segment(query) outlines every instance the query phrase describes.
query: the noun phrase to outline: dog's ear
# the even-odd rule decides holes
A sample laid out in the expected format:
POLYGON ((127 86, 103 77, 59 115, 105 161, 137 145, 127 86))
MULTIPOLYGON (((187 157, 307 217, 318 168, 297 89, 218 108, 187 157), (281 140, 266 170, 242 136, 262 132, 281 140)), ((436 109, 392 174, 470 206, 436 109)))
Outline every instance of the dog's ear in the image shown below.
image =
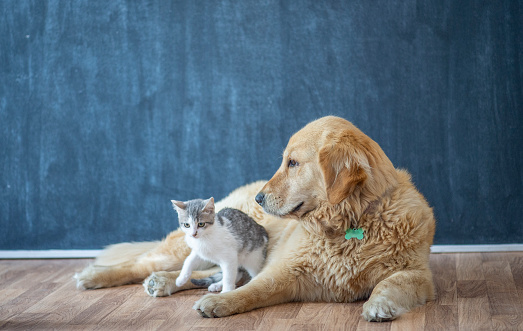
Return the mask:
POLYGON ((327 144, 320 149, 319 156, 319 163, 323 173, 327 192, 327 198, 331 204, 337 204, 349 196, 357 186, 364 182, 370 174, 370 168, 368 160, 364 153, 357 147, 358 143, 353 135, 349 132, 345 132, 335 137, 329 138, 327 144))

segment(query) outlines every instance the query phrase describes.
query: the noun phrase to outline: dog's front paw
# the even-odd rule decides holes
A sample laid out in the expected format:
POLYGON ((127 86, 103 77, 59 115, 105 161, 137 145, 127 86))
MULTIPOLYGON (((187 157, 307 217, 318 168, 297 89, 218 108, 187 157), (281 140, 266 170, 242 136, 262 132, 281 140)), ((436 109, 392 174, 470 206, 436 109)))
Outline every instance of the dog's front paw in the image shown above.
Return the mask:
POLYGON ((372 322, 372 321, 377 322, 388 321, 393 320, 398 317, 406 311, 403 308, 399 307, 392 301, 386 297, 380 296, 374 298, 371 297, 363 306, 363 311, 362 315, 365 320, 372 322))
POLYGON ((214 318, 219 317, 223 317, 235 314, 240 312, 234 310, 230 303, 230 300, 226 300, 226 296, 217 294, 207 294, 197 301, 193 307, 201 316, 206 317, 214 318))
POLYGON ((143 285, 147 294, 151 296, 156 297, 168 296, 172 294, 172 293, 176 291, 176 287, 171 277, 167 277, 161 274, 164 272, 155 272, 157 273, 152 273, 149 277, 144 280, 143 285))
POLYGON ((76 287, 82 290, 91 289, 95 289, 104 287, 103 283, 97 279, 100 271, 103 268, 92 265, 86 267, 82 272, 76 273, 73 277, 76 281, 76 287))

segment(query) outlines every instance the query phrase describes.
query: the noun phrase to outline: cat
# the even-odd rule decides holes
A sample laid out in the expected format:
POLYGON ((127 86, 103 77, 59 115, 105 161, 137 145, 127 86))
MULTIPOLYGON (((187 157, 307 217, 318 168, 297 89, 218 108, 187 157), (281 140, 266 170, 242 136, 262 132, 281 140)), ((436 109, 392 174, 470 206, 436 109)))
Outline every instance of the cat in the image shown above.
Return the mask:
POLYGON ((208 286, 208 290, 214 292, 220 291, 224 293, 235 289, 236 283, 242 276, 238 269, 242 268, 252 277, 256 276, 261 270, 264 264, 267 253, 268 235, 264 227, 255 222, 251 217, 239 210, 230 208, 223 209, 215 213, 214 197, 205 200, 197 199, 184 202, 171 200, 172 204, 178 215, 180 228, 185 234, 185 241, 191 249, 191 253, 185 260, 180 274, 176 281, 176 286, 180 287, 188 281, 194 268, 203 260, 211 262, 220 266, 222 271, 222 280, 218 281, 220 277, 214 278, 215 282, 208 286))

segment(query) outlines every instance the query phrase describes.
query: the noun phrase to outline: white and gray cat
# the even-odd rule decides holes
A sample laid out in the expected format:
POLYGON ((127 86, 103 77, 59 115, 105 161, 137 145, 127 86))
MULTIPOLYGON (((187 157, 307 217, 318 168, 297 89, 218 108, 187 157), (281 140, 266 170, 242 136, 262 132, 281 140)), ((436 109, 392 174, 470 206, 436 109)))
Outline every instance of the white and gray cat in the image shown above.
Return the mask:
POLYGON ((212 198, 206 200, 198 199, 184 202, 172 200, 173 207, 177 211, 181 230, 185 233, 185 241, 192 250, 184 262, 180 275, 176 280, 176 284, 179 288, 188 281, 194 268, 203 260, 217 264, 222 268, 223 280, 217 281, 219 277, 210 278, 215 282, 208 287, 209 291, 224 293, 235 289, 236 283, 241 277, 238 271, 240 267, 248 272, 252 278, 259 273, 263 266, 267 253, 268 235, 264 227, 258 224, 250 217, 238 209, 226 208, 215 213, 214 199, 212 198))

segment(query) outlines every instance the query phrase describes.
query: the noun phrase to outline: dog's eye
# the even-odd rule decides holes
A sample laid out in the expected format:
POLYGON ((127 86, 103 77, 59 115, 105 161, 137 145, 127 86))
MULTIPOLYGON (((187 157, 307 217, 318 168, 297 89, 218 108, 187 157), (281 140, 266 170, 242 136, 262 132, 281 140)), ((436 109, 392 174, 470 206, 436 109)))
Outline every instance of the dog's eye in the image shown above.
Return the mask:
POLYGON ((299 165, 300 164, 296 161, 292 159, 290 161, 289 159, 288 166, 289 167, 294 167, 299 165))

